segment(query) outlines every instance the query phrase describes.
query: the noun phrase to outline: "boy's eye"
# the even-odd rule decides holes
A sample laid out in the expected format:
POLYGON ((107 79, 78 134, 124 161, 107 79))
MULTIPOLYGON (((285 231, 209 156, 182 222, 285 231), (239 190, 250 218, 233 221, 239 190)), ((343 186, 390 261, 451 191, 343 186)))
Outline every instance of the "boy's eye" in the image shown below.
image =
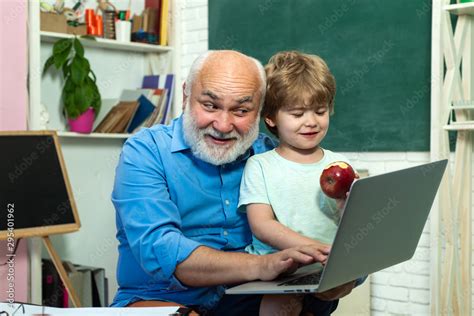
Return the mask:
POLYGON ((301 111, 297 111, 295 112, 291 112, 291 115, 295 117, 300 117, 305 113, 301 111))

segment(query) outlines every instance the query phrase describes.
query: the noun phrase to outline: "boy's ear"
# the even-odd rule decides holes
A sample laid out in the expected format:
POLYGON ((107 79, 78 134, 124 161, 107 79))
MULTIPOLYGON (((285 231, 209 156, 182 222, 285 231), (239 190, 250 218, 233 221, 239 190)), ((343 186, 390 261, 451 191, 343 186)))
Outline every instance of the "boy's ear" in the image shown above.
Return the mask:
POLYGON ((274 127, 277 125, 273 122, 273 120, 268 117, 265 117, 265 121, 269 126, 274 127))

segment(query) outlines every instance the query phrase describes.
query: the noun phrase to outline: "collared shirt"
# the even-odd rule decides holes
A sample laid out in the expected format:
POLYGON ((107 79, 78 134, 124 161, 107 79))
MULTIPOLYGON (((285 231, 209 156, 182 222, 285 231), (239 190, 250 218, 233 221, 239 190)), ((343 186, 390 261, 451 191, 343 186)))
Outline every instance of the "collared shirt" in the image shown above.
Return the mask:
POLYGON ((273 141, 268 137, 261 134, 246 154, 235 162, 220 166, 212 165, 194 157, 183 137, 182 117, 180 117, 167 126, 159 125, 141 131, 127 140, 123 148, 117 168, 112 200, 116 210, 117 238, 119 242, 119 255, 117 273, 119 288, 112 306, 125 306, 137 300, 158 300, 171 301, 186 305, 199 305, 205 308, 210 308, 218 303, 224 291, 224 287, 185 287, 174 275, 176 266, 183 261, 198 247, 202 245, 225 251, 242 251, 251 241, 251 234, 245 213, 237 211, 240 182, 245 162, 253 154, 264 152, 274 147, 273 141))

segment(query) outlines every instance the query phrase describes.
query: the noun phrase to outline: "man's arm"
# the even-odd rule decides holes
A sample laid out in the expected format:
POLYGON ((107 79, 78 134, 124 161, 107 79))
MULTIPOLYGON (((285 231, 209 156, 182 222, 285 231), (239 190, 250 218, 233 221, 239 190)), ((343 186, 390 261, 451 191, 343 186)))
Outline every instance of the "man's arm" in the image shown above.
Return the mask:
POLYGON ((307 246, 293 247, 276 253, 260 256, 243 253, 229 252, 224 252, 203 246, 199 247, 193 251, 189 257, 178 265, 175 272, 175 276, 183 283, 189 286, 210 286, 258 280, 272 280, 282 273, 295 271, 299 266, 315 262, 320 260, 321 256, 319 248, 312 245, 307 246))

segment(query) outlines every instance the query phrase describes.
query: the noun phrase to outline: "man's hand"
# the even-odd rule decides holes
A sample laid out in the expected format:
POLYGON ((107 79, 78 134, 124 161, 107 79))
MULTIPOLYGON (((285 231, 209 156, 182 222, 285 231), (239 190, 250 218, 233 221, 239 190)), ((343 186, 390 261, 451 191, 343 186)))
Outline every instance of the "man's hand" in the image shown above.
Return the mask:
POLYGON ((341 285, 337 287, 321 293, 314 294, 315 296, 316 297, 322 300, 327 301, 335 300, 343 297, 351 293, 352 290, 355 286, 356 281, 352 281, 345 284, 341 285))
POLYGON ((260 256, 257 257, 257 277, 255 278, 265 281, 272 280, 284 273, 292 273, 301 266, 304 265, 316 262, 320 262, 325 263, 327 259, 327 256, 330 250, 330 246, 320 243, 314 243, 314 244, 290 248, 276 253, 260 256))

